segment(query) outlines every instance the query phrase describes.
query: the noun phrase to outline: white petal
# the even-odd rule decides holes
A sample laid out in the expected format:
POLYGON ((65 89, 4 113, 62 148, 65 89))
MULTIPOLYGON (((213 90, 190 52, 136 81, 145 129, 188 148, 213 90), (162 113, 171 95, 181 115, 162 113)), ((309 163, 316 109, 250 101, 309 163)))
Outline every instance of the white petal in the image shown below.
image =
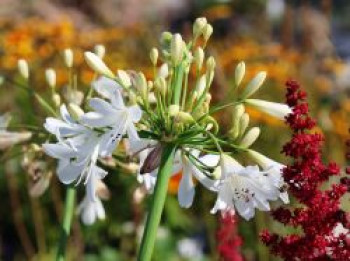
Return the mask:
POLYGON ((124 110, 125 108, 125 107, 122 95, 120 91, 118 90, 116 90, 111 97, 111 102, 114 108, 121 110, 124 110))
POLYGON ((76 166, 72 164, 69 163, 69 160, 61 160, 58 165, 57 172, 58 177, 60 181, 64 184, 69 184, 76 180, 78 177, 82 172, 84 168, 84 166, 76 166))
POLYGON ((105 98, 110 99, 112 99, 111 98, 117 90, 121 89, 121 87, 119 84, 112 80, 108 78, 104 77, 100 77, 98 80, 93 82, 92 85, 95 90, 102 96, 105 98))
POLYGON ((47 143, 48 144, 43 144, 42 147, 45 152, 45 153, 54 158, 61 159, 68 159, 74 157, 76 154, 76 152, 69 147, 65 145, 59 143, 55 144, 51 144, 47 143))
POLYGON ((243 169, 243 168, 244 167, 231 157, 225 154, 222 154, 221 157, 221 165, 220 163, 222 170, 222 178, 224 179, 229 175, 233 173, 236 173, 243 169))
POLYGON ((284 120, 285 116, 286 116, 291 113, 292 113, 292 109, 287 105, 286 104, 270 102, 257 99, 248 99, 247 98, 246 103, 251 105, 255 107, 261 111, 266 113, 279 119, 284 120))
POLYGON ((99 98, 93 98, 89 100, 89 106, 97 112, 102 114, 106 114, 113 113, 114 110, 113 109, 110 103, 106 102, 106 101, 99 98))
POLYGON ((85 225, 92 225, 96 220, 96 213, 92 202, 87 203, 87 204, 82 211, 81 217, 82 221, 85 225))
POLYGON ((186 164, 184 167, 182 177, 179 186, 178 194, 178 198, 180 206, 184 208, 188 208, 192 205, 194 197, 195 192, 194 183, 193 185, 192 175, 191 175, 189 166, 186 164))
POLYGON ((127 129, 127 133, 129 140, 133 142, 134 141, 140 140, 136 129, 134 125, 135 124, 129 123, 127 129))
POLYGON ((112 116, 113 115, 107 115, 96 112, 89 112, 82 115, 80 119, 82 123, 92 127, 103 127, 110 126, 114 124, 116 120, 114 117, 118 117, 117 116, 116 114, 113 118, 112 116))
POLYGON ((132 122, 136 123, 136 122, 140 121, 140 120, 142 116, 142 111, 138 105, 133 105, 135 106, 130 106, 128 109, 129 114, 131 117, 132 122))

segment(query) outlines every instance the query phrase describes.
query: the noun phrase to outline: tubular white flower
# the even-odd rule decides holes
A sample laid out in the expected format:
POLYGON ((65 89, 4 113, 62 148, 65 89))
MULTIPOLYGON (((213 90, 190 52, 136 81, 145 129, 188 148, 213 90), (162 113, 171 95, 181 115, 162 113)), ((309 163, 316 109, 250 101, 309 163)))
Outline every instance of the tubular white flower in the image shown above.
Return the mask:
POLYGON ((286 204, 289 203, 289 197, 287 191, 286 193, 285 184, 282 175, 283 168, 285 168, 285 166, 265 156, 260 153, 250 149, 248 150, 247 151, 248 155, 258 164, 260 165, 265 172, 265 176, 269 178, 271 183, 280 191, 280 195, 279 196, 282 201, 286 204))
POLYGON ((243 79, 245 74, 245 64, 244 62, 240 62, 236 67, 235 72, 235 83, 236 87, 239 86, 243 79))
POLYGON ((109 156, 117 146, 125 133, 127 133, 129 139, 139 139, 136 129, 134 125, 136 123, 141 119, 142 111, 137 104, 129 107, 125 106, 121 93, 118 88, 108 89, 101 88, 97 85, 94 85, 96 91, 103 96, 110 100, 108 102, 99 98, 91 98, 89 104, 94 111, 86 113, 80 118, 81 122, 89 126, 96 128, 107 128, 104 136, 101 140, 101 156, 109 156), (102 92, 98 91, 102 90, 102 92))
POLYGON ((89 66, 96 72, 109 78, 113 78, 115 77, 113 73, 106 65, 99 56, 91 52, 85 52, 84 55, 86 61, 89 66))
POLYGON ((45 74, 47 84, 48 82, 49 87, 54 88, 56 85, 56 73, 54 69, 50 68, 48 69, 46 69, 45 74))
POLYGON ((167 63, 163 63, 160 67, 158 71, 158 76, 165 79, 167 78, 169 74, 169 70, 168 65, 167 63))
MULTIPOLYGON (((172 176, 182 173, 182 175, 178 190, 178 200, 181 207, 188 208, 192 205, 195 193, 195 187, 193 182, 193 178, 197 179, 203 186, 210 190, 215 191, 217 181, 209 178, 190 161, 187 156, 181 155, 181 151, 176 151, 175 158, 173 163, 172 176)), ((139 152, 140 161, 140 165, 142 167, 148 155, 152 150, 152 148, 156 147, 157 142, 149 140, 139 140, 139 141, 131 145, 131 152, 139 152)), ((143 184, 148 192, 152 193, 157 179, 158 167, 149 173, 138 174, 138 181, 143 184)), ((199 151, 193 150, 190 152, 193 157, 197 157, 199 161, 212 168, 216 167, 219 162, 219 155, 213 155, 209 154, 204 156, 199 157, 199 151)))
POLYGON ((96 45, 95 44, 94 50, 95 54, 101 59, 103 59, 103 58, 105 55, 106 50, 104 45, 100 44, 96 45))
POLYGON ((72 68, 73 64, 73 61, 74 57, 72 49, 68 49, 70 48, 63 50, 64 61, 65 65, 69 68, 72 68))
POLYGON ((90 225, 94 224, 97 220, 104 220, 105 218, 105 210, 103 206, 102 202, 98 196, 95 201, 91 201, 87 196, 85 196, 82 201, 77 208, 77 213, 80 214, 82 222, 86 225, 90 225))
POLYGON ((260 128, 258 127, 254 127, 250 129, 242 139, 240 143, 238 144, 243 148, 248 148, 256 141, 260 134, 260 128))
POLYGON ((217 200, 211 212, 215 214, 218 210, 232 214, 237 210, 240 215, 247 220, 251 219, 255 213, 255 207, 263 211, 270 211, 269 200, 277 200, 280 191, 272 185, 269 179, 260 172, 258 166, 251 166, 243 167, 237 162, 227 155, 221 155, 221 178, 220 182, 217 186, 218 195, 217 200))
POLYGON ((256 99, 247 99, 245 100, 246 104, 250 105, 258 109, 259 110, 279 119, 284 120, 284 119, 288 114, 292 113, 292 109, 289 106, 285 104, 272 102, 256 99))
POLYGON ((250 97, 252 95, 260 88, 264 81, 266 77, 266 72, 259 72, 248 84, 244 90, 241 96, 242 96, 242 100, 243 99, 250 97))
POLYGON ((17 64, 18 68, 18 70, 21 75, 24 79, 28 79, 29 77, 29 69, 27 61, 23 59, 19 59, 17 64))
POLYGON ((178 34, 174 34, 171 41, 171 54, 172 62, 175 64, 173 65, 178 65, 182 60, 184 51, 184 47, 183 42, 181 35, 177 33, 178 34))

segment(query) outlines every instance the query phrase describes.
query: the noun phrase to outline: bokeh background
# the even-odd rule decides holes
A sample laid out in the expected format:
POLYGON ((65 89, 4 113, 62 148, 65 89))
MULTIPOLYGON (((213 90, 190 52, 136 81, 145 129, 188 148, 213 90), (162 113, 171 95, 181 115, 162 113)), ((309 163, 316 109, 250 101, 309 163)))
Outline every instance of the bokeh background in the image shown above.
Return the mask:
MULTIPOLYGON (((233 72, 237 63, 243 60, 247 66, 247 80, 260 70, 267 70, 268 78, 259 94, 262 99, 284 102, 284 82, 291 78, 298 80, 308 92, 312 115, 318 120, 319 130, 327 137, 324 152, 325 160, 335 160, 342 166, 346 165, 344 154, 350 119, 350 2, 346 0, 289 1, 285 0, 89 0, 0 0, 0 74, 8 79, 0 86, 0 113, 10 112, 14 123, 42 123, 45 116, 34 101, 28 101, 25 91, 15 87, 13 82, 21 82, 17 69, 17 60, 24 57, 30 65, 32 87, 44 95, 49 92, 45 79, 44 72, 47 67, 53 67, 58 74, 57 85, 63 88, 68 80, 61 53, 66 47, 74 50, 74 69, 78 76, 79 89, 86 90, 93 77, 93 72, 83 63, 83 51, 93 49, 96 44, 104 44, 107 51, 104 61, 114 70, 121 69, 141 70, 149 77, 152 73, 152 67, 148 57, 150 48, 157 45, 161 31, 181 32, 185 36, 191 34, 192 23, 196 17, 205 16, 214 27, 214 35, 208 46, 208 50, 217 60, 217 69, 212 93, 214 103, 225 98, 233 80, 233 72)), ((23 167, 21 149, 14 149, 0 153, 0 260, 52 260, 58 238, 64 192, 64 188, 53 174, 48 190, 40 197, 31 197, 31 180, 27 169, 23 167)), ((147 199, 140 203, 135 191, 138 186, 135 175, 116 169, 105 178, 112 196, 105 203, 107 219, 90 227, 81 224, 77 215, 74 220, 73 233, 68 249, 70 260, 134 260, 148 203, 147 199)), ((155 253, 154 260, 219 260, 217 252, 217 241, 218 217, 208 214, 215 197, 198 188, 194 207, 188 211, 179 208, 176 197, 178 181, 175 177, 171 182, 155 253)), ((254 221, 238 220, 238 233, 242 240, 241 253, 245 260, 276 260, 259 241, 258 232, 265 227, 288 234, 288 229, 276 224, 264 213, 258 213, 254 221)), ((281 162, 287 162, 280 153, 282 145, 288 140, 290 133, 281 121, 272 119, 257 111, 249 110, 255 125, 262 128, 262 135, 254 148, 281 162)), ((228 127, 231 121, 229 114, 218 114, 223 129, 228 127)), ((348 196, 343 203, 344 208, 350 210, 348 196)))

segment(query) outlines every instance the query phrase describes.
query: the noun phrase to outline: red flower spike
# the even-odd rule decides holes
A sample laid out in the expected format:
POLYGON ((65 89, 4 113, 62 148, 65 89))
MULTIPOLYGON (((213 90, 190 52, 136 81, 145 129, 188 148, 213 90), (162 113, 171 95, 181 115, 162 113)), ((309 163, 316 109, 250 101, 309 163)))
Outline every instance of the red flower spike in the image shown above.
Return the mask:
MULTIPOLYGON (((284 179, 289 184, 289 193, 304 206, 297 208, 290 208, 280 207, 272 212, 273 218, 283 224, 301 228, 304 232, 299 235, 295 234, 286 236, 272 234, 266 230, 261 233, 261 240, 270 247, 271 252, 281 257, 285 260, 350 260, 350 235, 349 231, 350 225, 350 215, 340 209, 340 199, 349 189, 350 179, 346 177, 341 179, 341 184, 333 184, 329 190, 321 190, 321 185, 332 176, 339 175, 340 169, 333 161, 326 166, 321 160, 321 148, 324 138, 321 134, 309 132, 317 124, 309 115, 309 107, 306 101, 307 96, 296 81, 287 81, 286 103, 293 108, 292 113, 284 119, 293 132, 291 140, 283 146, 282 152, 293 159, 293 164, 287 165, 283 172, 284 179), (338 235, 334 234, 335 228, 339 223, 343 225, 346 231, 338 235)), ((345 173, 350 174, 350 170, 348 166, 345 173)), ((346 144, 350 147, 350 141, 346 144)))

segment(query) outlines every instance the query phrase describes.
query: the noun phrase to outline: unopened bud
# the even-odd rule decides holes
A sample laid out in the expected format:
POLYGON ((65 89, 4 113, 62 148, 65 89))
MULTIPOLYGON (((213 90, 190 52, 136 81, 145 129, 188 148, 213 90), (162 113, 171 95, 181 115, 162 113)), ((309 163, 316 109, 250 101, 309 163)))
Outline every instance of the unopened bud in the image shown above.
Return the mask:
POLYGON ((207 69, 213 71, 215 70, 216 64, 215 60, 213 56, 211 56, 207 59, 206 63, 207 69))
POLYGON ((56 108, 58 108, 61 104, 61 99, 60 94, 59 96, 56 92, 54 95, 53 93, 52 100, 56 108))
POLYGON ((199 96, 203 96, 202 95, 206 88, 206 75, 202 75, 198 81, 196 87, 196 89, 195 89, 197 92, 199 96))
POLYGON ((260 134, 260 128, 258 127, 252 127, 243 138, 240 143, 239 145, 243 148, 248 148, 256 141, 260 134))
POLYGON ((196 38, 202 34, 204 29, 207 24, 207 19, 203 17, 201 17, 196 19, 193 25, 193 34, 195 38, 196 38))
POLYGON ((205 42, 207 42, 212 34, 213 32, 213 28, 210 24, 206 24, 206 25, 203 30, 203 35, 205 42))
POLYGON ((165 79, 162 77, 158 77, 155 82, 154 85, 155 83, 155 88, 160 94, 164 96, 166 94, 167 86, 165 79))
POLYGON ((100 44, 96 45, 95 44, 94 50, 95 54, 101 59, 105 56, 105 46, 100 44))
POLYGON ((154 48, 153 47, 150 53, 150 59, 153 65, 156 66, 158 59, 158 54, 159 56, 158 49, 154 48))
POLYGON ((67 108, 72 117, 77 120, 84 114, 84 111, 77 105, 73 103, 69 103, 67 108))
POLYGON ((114 78, 114 74, 113 73, 106 65, 101 59, 100 57, 95 54, 91 52, 85 52, 84 55, 86 61, 89 66, 96 72, 109 78, 114 78))
POLYGON ((202 70, 201 69, 203 65, 204 57, 204 52, 202 48, 200 47, 198 47, 195 51, 194 56, 194 60, 196 64, 198 70, 202 70))
POLYGON ((180 123, 187 124, 194 122, 194 119, 190 113, 181 111, 179 112, 178 113, 176 117, 176 121, 180 123))
POLYGON ((173 35, 169 32, 163 32, 161 36, 161 43, 165 45, 170 45, 170 43, 172 39, 173 35))
POLYGON ((147 81, 143 73, 139 72, 136 76, 136 81, 135 83, 137 88, 140 92, 143 97, 144 99, 145 97, 146 99, 148 90, 147 81))
POLYGON ((54 88, 56 85, 56 72, 51 68, 47 69, 46 69, 45 73, 46 81, 48 83, 49 87, 54 88))
POLYGON ((244 90, 241 96, 243 100, 244 99, 247 98, 255 93, 260 87, 263 83, 266 77, 266 72, 260 72, 248 83, 247 87, 244 90))
POLYGON ((128 88, 129 87, 131 86, 131 81, 130 77, 126 72, 122 70, 118 70, 117 73, 117 75, 123 86, 128 88))
POLYGON ((233 112, 233 121, 232 125, 233 125, 230 131, 230 135, 232 139, 234 139, 238 138, 240 131, 240 120, 242 116, 244 113, 245 109, 243 105, 242 104, 238 104, 240 105, 235 106, 233 112))
POLYGON ((160 67, 158 72, 158 76, 165 78, 167 78, 169 74, 169 70, 168 65, 167 63, 163 63, 160 67))
POLYGON ((244 62, 240 62, 236 67, 235 72, 235 85, 236 87, 240 85, 241 81, 242 81, 245 74, 245 64, 244 62))
POLYGON ((167 111, 169 111, 169 115, 172 117, 174 117, 179 113, 180 109, 179 105, 176 105, 174 104, 169 106, 169 110, 167 111))
POLYGON ((29 77, 29 69, 27 61, 23 59, 19 59, 21 60, 18 60, 18 70, 20 74, 24 79, 28 79, 29 77))
POLYGON ((184 51, 184 47, 183 42, 181 35, 177 33, 172 37, 171 44, 171 55, 172 61, 175 66, 179 64, 182 60, 184 51))
POLYGON ((63 51, 64 61, 65 65, 69 68, 71 68, 73 65, 73 51, 70 49, 66 49, 63 51))
POLYGON ((241 117, 239 123, 239 134, 242 135, 243 135, 246 130, 247 126, 248 128, 250 118, 248 113, 244 113, 241 117))

